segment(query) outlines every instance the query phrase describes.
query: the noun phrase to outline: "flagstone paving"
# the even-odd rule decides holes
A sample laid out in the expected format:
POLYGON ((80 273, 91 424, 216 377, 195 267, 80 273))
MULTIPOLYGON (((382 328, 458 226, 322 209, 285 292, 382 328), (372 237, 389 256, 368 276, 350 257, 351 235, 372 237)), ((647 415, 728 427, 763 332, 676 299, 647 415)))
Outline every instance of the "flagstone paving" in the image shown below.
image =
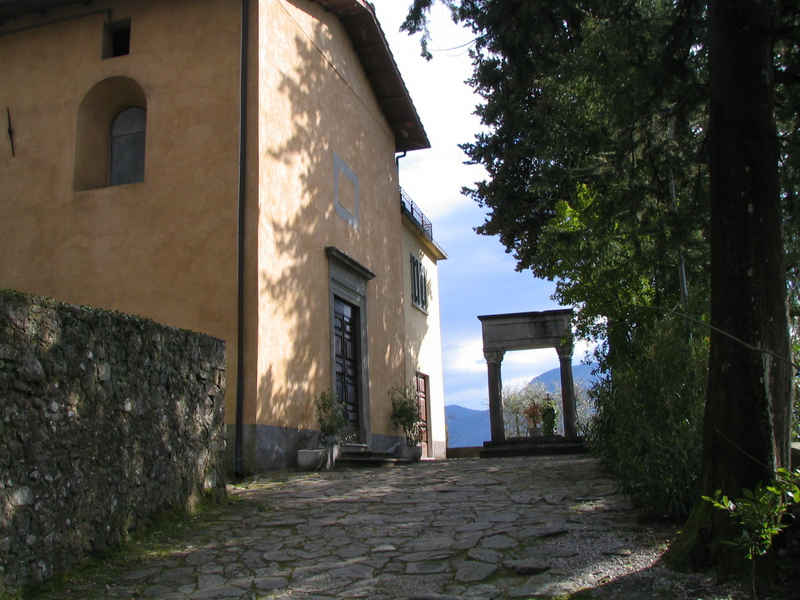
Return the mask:
POLYGON ((388 468, 356 469, 257 478, 228 490, 232 502, 206 515, 169 550, 126 566, 111 584, 72 583, 57 598, 162 599, 332 599, 347 598, 441 600, 460 598, 564 598, 579 590, 593 588, 580 598, 739 598, 738 590, 717 587, 708 576, 675 574, 656 564, 672 531, 664 525, 640 524, 628 499, 616 492, 614 483, 592 457, 580 456, 489 459, 461 459, 388 468))

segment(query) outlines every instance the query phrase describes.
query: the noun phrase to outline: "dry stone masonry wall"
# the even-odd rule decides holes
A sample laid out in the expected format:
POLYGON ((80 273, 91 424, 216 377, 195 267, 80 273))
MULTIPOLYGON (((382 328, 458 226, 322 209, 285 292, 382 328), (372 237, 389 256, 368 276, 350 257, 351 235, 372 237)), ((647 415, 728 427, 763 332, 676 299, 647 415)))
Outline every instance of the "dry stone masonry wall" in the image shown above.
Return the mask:
POLYGON ((44 579, 91 553, 111 547, 151 514, 167 508, 188 507, 204 492, 224 493, 224 419, 225 353, 224 342, 202 334, 167 327, 148 320, 107 311, 78 307, 7 291, 0 291, 0 592, 44 579))

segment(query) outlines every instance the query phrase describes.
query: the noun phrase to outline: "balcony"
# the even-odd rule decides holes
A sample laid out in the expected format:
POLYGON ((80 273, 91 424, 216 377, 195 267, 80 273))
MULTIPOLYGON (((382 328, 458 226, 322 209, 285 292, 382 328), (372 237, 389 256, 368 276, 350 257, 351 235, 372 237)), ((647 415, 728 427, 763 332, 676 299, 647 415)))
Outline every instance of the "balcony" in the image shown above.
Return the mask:
POLYGON ((422 237, 430 243, 436 251, 435 254, 441 254, 436 259, 447 259, 445 251, 434 241, 432 223, 402 188, 400 188, 401 211, 418 230, 422 237))
POLYGON ((421 210, 413 201, 402 188, 400 188, 401 204, 401 211, 406 214, 428 240, 433 241, 432 227, 432 223, 424 214, 421 210))

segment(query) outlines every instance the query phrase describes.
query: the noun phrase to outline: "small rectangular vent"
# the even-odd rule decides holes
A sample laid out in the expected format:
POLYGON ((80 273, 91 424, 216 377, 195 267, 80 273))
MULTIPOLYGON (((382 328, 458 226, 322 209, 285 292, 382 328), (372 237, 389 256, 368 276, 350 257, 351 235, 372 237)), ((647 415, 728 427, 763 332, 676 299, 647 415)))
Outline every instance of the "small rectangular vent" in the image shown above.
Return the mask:
POLYGON ((130 43, 131 21, 130 18, 105 24, 104 28, 103 43, 103 51, 102 56, 104 59, 127 55, 130 53, 130 43))

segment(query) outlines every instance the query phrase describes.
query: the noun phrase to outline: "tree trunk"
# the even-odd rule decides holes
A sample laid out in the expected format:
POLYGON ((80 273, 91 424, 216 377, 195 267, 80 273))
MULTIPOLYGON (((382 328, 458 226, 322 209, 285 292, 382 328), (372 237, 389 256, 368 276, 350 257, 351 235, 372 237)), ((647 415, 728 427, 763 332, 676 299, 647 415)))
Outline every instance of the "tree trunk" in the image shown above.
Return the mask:
MULTIPOLYGON (((759 482, 770 480, 779 466, 788 466, 791 399, 788 322, 777 166, 777 141, 773 110, 772 31, 776 8, 774 0, 717 0, 711 3, 711 114, 710 137, 711 198, 711 322, 716 329, 711 335, 708 384, 704 426, 703 493, 710 496, 718 489, 730 497, 738 497, 743 488, 752 488, 759 482)), ((738 550, 720 543, 734 536, 728 515, 699 506, 684 530, 683 549, 690 564, 697 567, 716 563, 724 573, 742 565, 738 550)))

